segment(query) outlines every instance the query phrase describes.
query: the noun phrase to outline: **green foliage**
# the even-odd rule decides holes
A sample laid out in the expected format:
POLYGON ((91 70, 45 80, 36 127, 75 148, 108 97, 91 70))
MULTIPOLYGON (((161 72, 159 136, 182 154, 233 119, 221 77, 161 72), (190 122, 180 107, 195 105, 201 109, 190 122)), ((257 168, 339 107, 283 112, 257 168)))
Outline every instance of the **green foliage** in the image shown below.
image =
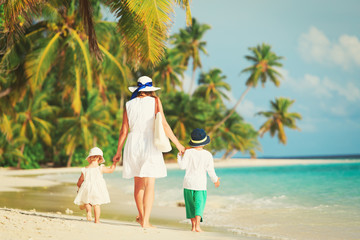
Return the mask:
MULTIPOLYGON (((129 85, 134 85, 137 78, 142 75, 151 76, 156 85, 162 88, 158 93, 161 98, 166 118, 181 143, 187 147, 191 131, 195 128, 203 128, 208 132, 228 115, 228 119, 219 125, 213 133, 211 143, 207 147, 212 153, 223 152, 228 156, 234 151, 239 151, 253 155, 260 150, 257 131, 240 116, 226 108, 223 101, 228 98, 227 92, 231 90, 225 76, 220 69, 215 68, 202 72, 198 80, 199 86, 191 96, 182 90, 182 81, 191 57, 193 74, 197 68, 201 68, 200 53, 206 54, 206 42, 201 39, 210 26, 206 24, 199 24, 194 18, 191 25, 170 37, 173 48, 162 49, 166 29, 150 28, 148 24, 159 22, 158 17, 166 18, 170 9, 167 0, 161 8, 167 10, 157 17, 152 12, 144 22, 140 21, 136 13, 154 7, 150 1, 144 1, 142 7, 126 1, 117 1, 113 8, 127 11, 122 13, 122 35, 118 35, 116 23, 101 21, 99 1, 91 0, 94 10, 95 30, 98 37, 98 45, 103 54, 103 61, 100 63, 90 56, 88 34, 81 23, 78 1, 70 1, 48 1, 41 9, 41 18, 33 18, 33 24, 24 26, 25 36, 16 41, 4 52, 0 52, 0 93, 8 91, 0 100, 0 166, 6 166, 26 168, 37 168, 44 165, 53 166, 87 166, 86 158, 90 148, 97 146, 103 150, 106 165, 110 165, 116 151, 125 102, 130 98, 129 85), (150 63, 157 63, 153 69, 138 63, 138 53, 140 47, 150 63), (119 43, 135 41, 130 49, 119 43), (140 28, 146 30, 142 36, 133 36, 140 28), (165 50, 164 58, 160 59, 157 53, 165 50), (147 42, 154 38, 156 42, 147 42), (135 29, 134 33, 128 32, 135 29)), ((265 66, 263 59, 278 67, 277 59, 267 46, 251 49, 259 59, 248 56, 248 60, 259 60, 254 69, 265 66)), ((165 159, 175 159, 177 151, 174 145, 173 150, 165 155, 165 159)), ((189 1, 175 1, 188 10, 189 1)), ((274 71, 267 76, 273 81, 272 76, 274 71)), ((0 22, 2 12, 0 7, 0 22)))
POLYGON ((22 160, 20 166, 23 169, 27 169, 40 168, 40 164, 45 163, 45 155, 42 144, 38 142, 39 143, 37 143, 33 145, 29 145, 25 146, 24 153, 23 152, 24 158, 23 162, 22 160))

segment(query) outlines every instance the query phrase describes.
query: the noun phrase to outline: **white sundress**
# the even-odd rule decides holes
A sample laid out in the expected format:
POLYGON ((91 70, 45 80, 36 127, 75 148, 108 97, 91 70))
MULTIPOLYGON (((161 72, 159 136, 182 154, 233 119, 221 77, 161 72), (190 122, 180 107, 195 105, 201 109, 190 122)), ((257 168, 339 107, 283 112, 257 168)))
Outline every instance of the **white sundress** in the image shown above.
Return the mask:
POLYGON ((155 146, 153 141, 154 135, 155 105, 155 98, 147 96, 142 98, 138 97, 127 102, 126 107, 129 125, 129 131, 124 150, 123 159, 123 178, 144 177, 162 178, 167 176, 167 172, 162 153, 155 146))
POLYGON ((101 165, 101 166, 93 168, 82 168, 81 171, 84 176, 84 180, 82 184, 74 201, 75 205, 85 205, 83 204, 99 205, 103 204, 110 203, 110 199, 108 191, 106 185, 101 169, 105 165, 101 165))

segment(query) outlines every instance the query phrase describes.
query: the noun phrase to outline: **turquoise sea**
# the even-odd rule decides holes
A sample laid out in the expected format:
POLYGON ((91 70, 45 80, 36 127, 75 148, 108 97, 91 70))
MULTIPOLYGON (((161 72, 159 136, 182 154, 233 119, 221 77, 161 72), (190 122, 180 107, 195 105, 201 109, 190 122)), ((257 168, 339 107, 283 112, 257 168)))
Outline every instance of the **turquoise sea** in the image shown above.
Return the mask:
MULTIPOLYGON (((221 185, 217 190, 208 178, 208 196, 204 214, 203 226, 206 230, 215 229, 229 233, 240 239, 332 239, 360 239, 360 161, 344 161, 344 163, 337 163, 310 165, 216 168, 216 173, 220 177, 221 185)), ((177 206, 183 202, 182 185, 184 171, 176 169, 168 169, 168 177, 156 181, 156 193, 152 217, 153 223, 166 226, 176 226, 187 230, 190 226, 189 221, 185 219, 185 208, 177 206)), ((8 197, 14 199, 23 194, 21 199, 38 199, 30 204, 38 203, 37 207, 23 204, 25 208, 35 208, 40 211, 56 211, 60 208, 71 208, 77 216, 83 214, 72 202, 76 192, 76 182, 79 174, 51 174, 38 177, 65 181, 64 186, 42 190, 31 195, 24 193, 14 193, 8 197), (45 204, 49 202, 50 197, 53 204, 45 204), (43 200, 44 193, 47 200, 43 200)), ((123 179, 120 171, 110 174, 104 174, 112 202, 102 208, 102 218, 133 221, 136 213, 136 209, 133 199, 133 181, 123 179)), ((16 202, 3 200, 9 207, 16 202)))
MULTIPOLYGON (((217 168, 216 173, 220 177, 221 185, 217 190, 208 178, 208 201, 205 209, 204 226, 219 227, 240 236, 269 239, 360 239, 360 162, 348 162, 346 163, 337 163, 313 165, 305 165, 262 167, 217 168)), ((168 170, 168 177, 156 181, 156 205, 166 207, 183 201, 182 192, 182 182, 185 171, 177 170, 168 170)), ((119 190, 132 195, 132 181, 122 179, 120 174, 108 176, 107 181, 119 190)), ((189 223, 184 219, 183 224, 189 223)))

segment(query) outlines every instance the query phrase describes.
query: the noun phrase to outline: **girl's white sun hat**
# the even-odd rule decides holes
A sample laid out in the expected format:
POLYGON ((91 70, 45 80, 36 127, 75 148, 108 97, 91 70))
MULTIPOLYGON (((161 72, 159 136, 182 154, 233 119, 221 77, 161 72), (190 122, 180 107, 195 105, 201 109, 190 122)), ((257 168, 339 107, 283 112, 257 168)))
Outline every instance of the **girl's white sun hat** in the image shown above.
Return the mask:
POLYGON ((141 76, 143 77, 138 78, 137 82, 138 84, 138 86, 127 87, 129 88, 130 92, 132 92, 136 91, 139 87, 140 89, 137 91, 146 91, 144 92, 152 91, 156 91, 160 89, 162 89, 157 87, 152 86, 152 80, 151 78, 146 76, 141 76), (142 88, 142 86, 146 86, 142 88))
POLYGON ((99 156, 99 154, 102 158, 102 162, 100 163, 104 163, 105 161, 104 157, 103 156, 103 152, 100 148, 96 147, 95 147, 91 149, 90 148, 89 154, 86 159, 92 156, 99 156))

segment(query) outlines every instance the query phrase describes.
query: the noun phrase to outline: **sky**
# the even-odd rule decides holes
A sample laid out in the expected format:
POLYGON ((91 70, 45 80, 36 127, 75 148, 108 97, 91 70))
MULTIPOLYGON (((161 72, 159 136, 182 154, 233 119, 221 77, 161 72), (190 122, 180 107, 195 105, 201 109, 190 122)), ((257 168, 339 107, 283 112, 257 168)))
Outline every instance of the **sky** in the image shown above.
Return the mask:
MULTIPOLYGON (((254 47, 264 42, 271 45, 273 50, 277 55, 285 57, 280 71, 283 76, 280 87, 276 87, 269 81, 263 89, 260 85, 250 90, 236 111, 257 129, 265 122, 265 118, 255 115, 258 111, 270 111, 270 101, 278 97, 286 97, 296 101, 288 111, 301 113, 303 119, 297 123, 301 131, 285 129, 288 140, 286 145, 281 145, 276 137, 272 138, 267 133, 263 138, 259 138, 262 150, 257 156, 299 156, 360 154, 360 12, 360 1, 356 0, 337 1, 333 0, 306 0, 300 1, 278 0, 193 0, 191 4, 192 15, 201 23, 210 25, 211 29, 205 34, 203 40, 207 42, 208 56, 202 55, 203 72, 207 72, 212 68, 219 68, 226 77, 226 81, 231 85, 231 101, 226 104, 231 108, 245 89, 245 83, 248 75, 239 73, 251 64, 243 56, 250 54, 249 47, 254 47)), ((185 11, 177 9, 171 33, 178 32, 179 28, 185 28, 185 11)), ((188 78, 192 75, 189 71, 188 78)))
MULTIPOLYGON (((296 101, 288 111, 301 113, 303 119, 297 123, 301 131, 286 129, 287 145, 281 145, 276 137, 272 138, 267 134, 259 140, 263 151, 256 155, 276 157, 356 154, 360 154, 360 12, 360 0, 300 0, 193 0, 191 4, 192 15, 198 22, 212 26, 202 38, 207 42, 206 48, 209 55, 201 55, 202 71, 207 72, 212 68, 219 68, 226 77, 225 81, 231 85, 230 101, 226 103, 231 108, 246 88, 247 74, 240 74, 241 70, 251 65, 244 56, 250 54, 249 48, 264 43, 270 44, 277 55, 285 57, 282 67, 279 71, 284 75, 279 88, 275 87, 271 82, 267 82, 264 88, 259 85, 255 88, 251 89, 237 109, 238 113, 242 115, 245 121, 251 123, 256 130, 267 120, 260 116, 254 116, 257 112, 270 110, 270 101, 278 97, 286 97, 296 101)), ((181 28, 185 28, 185 12, 178 7, 170 33, 176 33, 181 28)), ((191 74, 189 70, 185 79, 190 79, 191 74)), ((245 157, 239 153, 236 157, 245 157)))

